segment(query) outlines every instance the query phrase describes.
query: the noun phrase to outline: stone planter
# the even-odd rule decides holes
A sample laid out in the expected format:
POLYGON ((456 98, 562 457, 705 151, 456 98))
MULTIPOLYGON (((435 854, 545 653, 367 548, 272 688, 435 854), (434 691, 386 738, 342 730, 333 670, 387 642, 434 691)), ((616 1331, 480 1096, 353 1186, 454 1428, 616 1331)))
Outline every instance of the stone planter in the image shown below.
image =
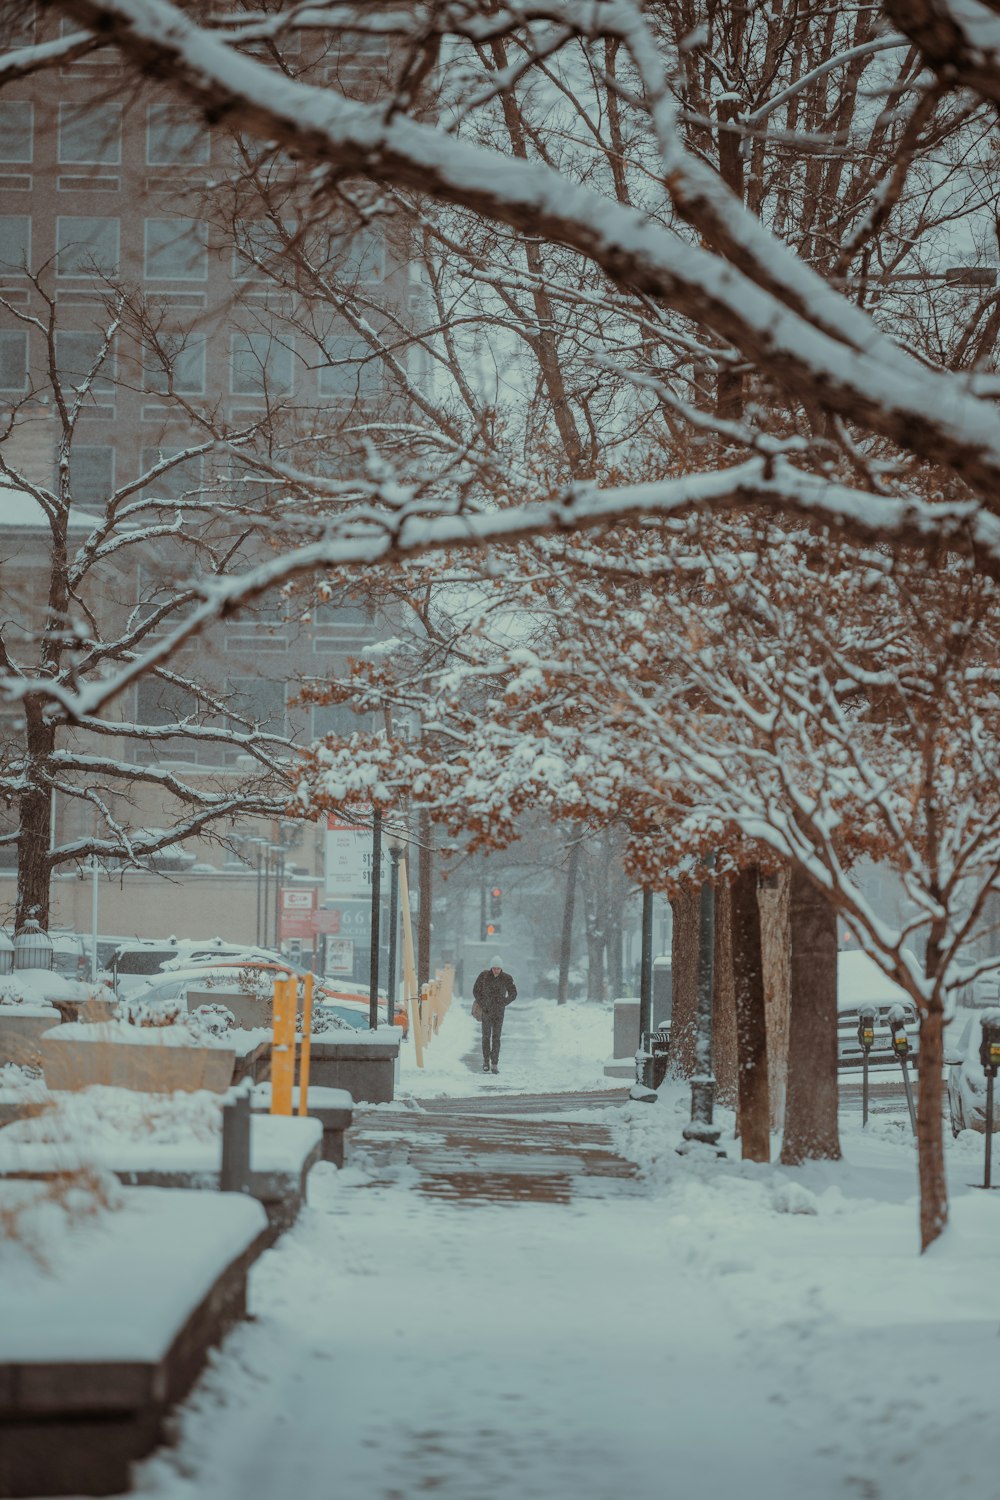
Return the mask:
POLYGON ((37 1067, 41 1065, 41 1036, 59 1024, 60 1014, 53 1006, 34 1006, 0 1007, 0 1064, 11 1063, 21 1066, 37 1067))
POLYGON ((41 1060, 46 1086, 51 1090, 77 1090, 98 1084, 149 1093, 188 1092, 204 1089, 221 1094, 229 1088, 233 1077, 235 1057, 233 1048, 159 1040, 151 1030, 145 1034, 154 1039, 137 1042, 120 1038, 119 1029, 104 1025, 91 1026, 73 1025, 47 1032, 41 1039, 41 1060))
POLYGON ((249 1030, 272 1027, 272 995, 258 996, 246 991, 229 991, 213 988, 204 990, 188 990, 188 1010, 195 1011, 200 1005, 211 1004, 223 1005, 233 1013, 237 1028, 249 1030))
POLYGON ((399 1063, 400 1036, 389 1034, 385 1033, 324 1033, 313 1037, 311 1043, 310 1086, 347 1090, 355 1102, 392 1102, 399 1063))

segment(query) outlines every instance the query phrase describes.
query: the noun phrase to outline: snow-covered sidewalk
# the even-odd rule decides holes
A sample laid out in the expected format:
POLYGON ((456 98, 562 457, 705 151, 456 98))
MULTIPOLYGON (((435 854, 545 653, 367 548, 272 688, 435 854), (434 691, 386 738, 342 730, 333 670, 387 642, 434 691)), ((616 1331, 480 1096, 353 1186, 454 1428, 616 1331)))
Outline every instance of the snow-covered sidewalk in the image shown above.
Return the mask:
MULTIPOLYGON (((178 1442, 141 1467, 135 1491, 154 1500, 279 1500, 290 1494, 405 1500, 429 1492, 448 1500, 660 1500, 666 1495, 773 1500, 993 1500, 1000 1488, 992 1441, 1000 1304, 997 1252, 1000 1196, 973 1192, 982 1142, 959 1139, 950 1154, 954 1220, 944 1240, 925 1257, 917 1255, 914 1152, 905 1120, 883 1119, 866 1135, 845 1119, 845 1161, 792 1172, 729 1161, 698 1165, 675 1155, 687 1093, 678 1087, 657 1103, 599 1111, 623 1150, 643 1164, 649 1192, 581 1196, 568 1204, 451 1202, 425 1195, 412 1165, 375 1187, 359 1167, 314 1169, 310 1208, 295 1229, 254 1268, 253 1322, 234 1331, 177 1422, 178 1442)), ((432 1065, 471 1095, 521 1078, 536 1093, 553 1088, 551 1031, 571 1022, 543 1003, 506 1031, 500 1079, 476 1078, 462 1060, 475 1036, 460 1010, 429 1051, 425 1098, 433 1092, 432 1065)))

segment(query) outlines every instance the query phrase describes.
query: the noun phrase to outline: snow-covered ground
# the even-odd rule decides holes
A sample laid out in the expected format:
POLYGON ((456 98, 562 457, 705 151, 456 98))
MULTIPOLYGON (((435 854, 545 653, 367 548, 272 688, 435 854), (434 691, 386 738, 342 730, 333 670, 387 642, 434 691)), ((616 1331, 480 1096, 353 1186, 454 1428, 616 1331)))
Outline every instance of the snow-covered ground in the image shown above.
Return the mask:
MULTIPOLYGON (((252 1283, 253 1322, 236 1329, 176 1421, 176 1441, 138 1469, 135 1492, 152 1500, 279 1500, 292 1493, 358 1500, 608 1500, 695 1496, 711 1500, 996 1500, 1000 1489, 995 1433, 997 1352, 1000 1347, 1000 1198, 969 1189, 980 1169, 982 1138, 959 1139, 949 1151, 954 1223, 928 1255, 917 1255, 915 1156, 904 1112, 879 1116, 862 1135, 854 1105, 844 1119, 845 1162, 796 1170, 679 1158, 676 1152, 688 1091, 670 1085, 657 1103, 596 1112, 647 1173, 639 1194, 615 1183, 570 1204, 450 1202, 420 1194, 411 1168, 376 1187, 359 1167, 314 1169, 310 1207, 294 1230, 257 1264, 252 1283)), ((464 1060, 476 1038, 463 1006, 453 1009, 416 1084, 408 1062, 403 1083, 416 1096, 605 1086, 601 1065, 610 1044, 610 1008, 519 1003, 508 1015, 499 1079, 475 1074, 464 1060)))

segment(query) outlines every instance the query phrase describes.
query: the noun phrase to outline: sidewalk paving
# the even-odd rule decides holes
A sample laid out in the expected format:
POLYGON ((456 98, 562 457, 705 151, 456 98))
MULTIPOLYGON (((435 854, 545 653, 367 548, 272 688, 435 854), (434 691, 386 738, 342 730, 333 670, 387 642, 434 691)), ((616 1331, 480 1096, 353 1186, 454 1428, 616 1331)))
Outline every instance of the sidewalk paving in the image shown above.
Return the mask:
MULTIPOLYGON (((995 1249, 999 1200, 968 1193, 956 1201, 956 1226, 938 1252, 917 1256, 912 1149, 901 1120, 883 1119, 865 1137, 847 1132, 852 1161, 791 1172, 734 1161, 698 1163, 676 1156, 687 1090, 668 1090, 655 1106, 621 1104, 621 1091, 566 1087, 549 1114, 537 1113, 555 1065, 544 1039, 556 1021, 542 1007, 509 1017, 499 1079, 470 1075, 462 1098, 434 1096, 469 1049, 471 1022, 460 1012, 430 1050, 425 1078, 405 1080, 421 1097, 360 1112, 343 1172, 322 1164, 312 1173, 309 1209, 294 1230, 256 1265, 252 1287, 253 1322, 236 1329, 176 1422, 177 1442, 138 1471, 135 1493, 157 1500, 281 1500, 292 1494, 361 1500, 661 1500, 671 1496, 747 1500, 994 1500, 1000 1490, 988 1435, 995 1424, 995 1351, 1000 1314, 995 1249), (534 1085, 524 1113, 511 1085, 511 1078, 534 1085)), ((973 1155, 962 1146, 953 1160, 953 1178, 968 1176, 973 1155)))

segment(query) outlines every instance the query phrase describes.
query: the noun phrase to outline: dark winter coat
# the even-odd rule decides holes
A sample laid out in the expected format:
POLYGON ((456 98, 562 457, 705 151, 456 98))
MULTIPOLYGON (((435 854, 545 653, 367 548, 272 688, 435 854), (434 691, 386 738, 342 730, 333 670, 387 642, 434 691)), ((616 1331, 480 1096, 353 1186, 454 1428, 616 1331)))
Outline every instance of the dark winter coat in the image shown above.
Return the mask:
POLYGON ((492 969, 485 969, 478 975, 473 988, 473 997, 483 1009, 495 1013, 502 1013, 505 1008, 516 999, 517 991, 511 975, 505 972, 494 975, 492 969))

